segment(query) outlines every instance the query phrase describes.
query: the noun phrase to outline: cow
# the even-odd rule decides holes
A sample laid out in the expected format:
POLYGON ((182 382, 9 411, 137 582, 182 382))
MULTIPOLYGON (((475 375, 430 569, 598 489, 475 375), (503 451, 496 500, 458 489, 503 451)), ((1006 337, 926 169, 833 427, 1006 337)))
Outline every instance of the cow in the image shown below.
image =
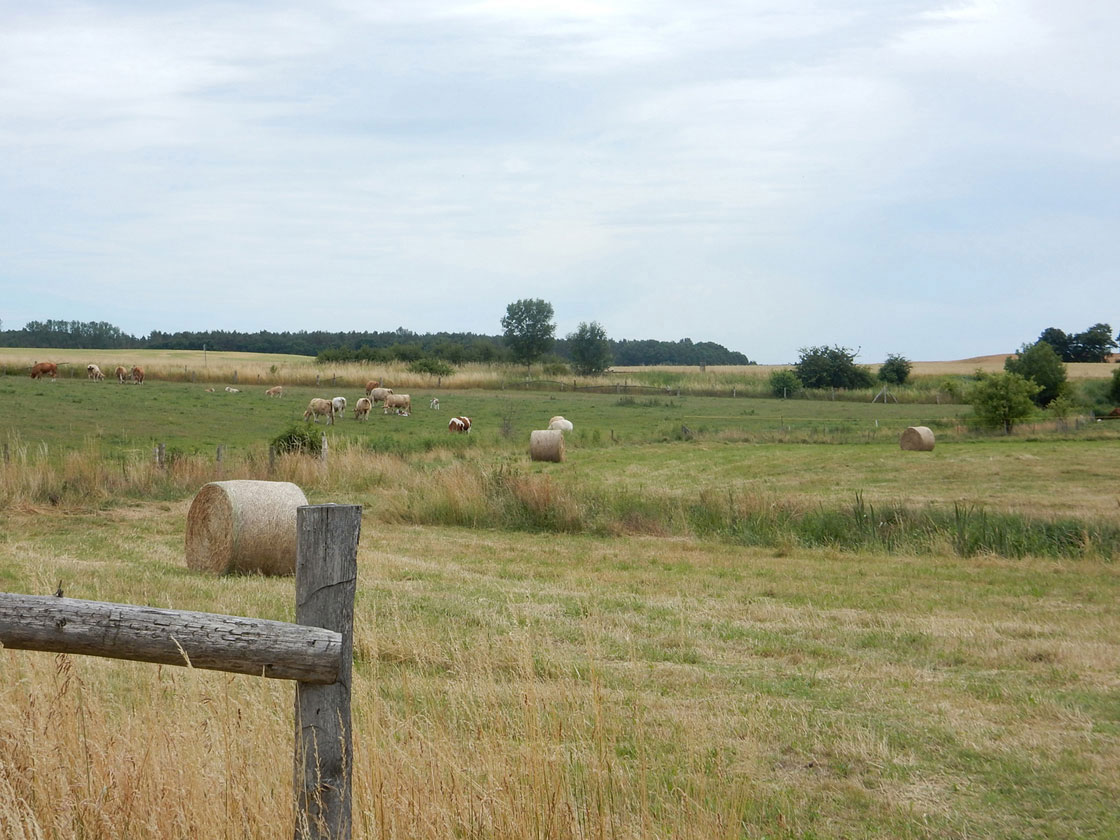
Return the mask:
POLYGON ((100 369, 98 365, 92 363, 87 365, 87 375, 90 380, 99 381, 105 379, 105 375, 100 369))
POLYGON ((367 397, 362 397, 357 400, 354 410, 355 414, 355 420, 367 420, 372 406, 372 401, 367 397))
POLYGON ((388 414, 392 408, 398 414, 402 414, 405 416, 409 416, 411 412, 411 404, 410 395, 404 394, 389 394, 385 397, 384 408, 384 413, 388 414))
POLYGON ((572 422, 561 416, 555 416, 550 419, 548 426, 549 430, 571 431, 574 429, 572 422))
POLYGON ((371 380, 367 382, 365 390, 367 398, 371 395, 371 392, 381 386, 381 380, 371 380))
POLYGON ((138 366, 133 366, 131 373, 131 379, 136 384, 142 385, 144 381, 145 375, 143 368, 138 366))
POLYGON ((448 429, 452 432, 469 433, 471 428, 471 421, 469 417, 463 416, 451 418, 448 425, 448 429))
POLYGON ((439 398, 433 398, 430 402, 430 409, 435 410, 439 410, 440 408, 439 398))
POLYGON ((240 389, 235 388, 231 386, 225 386, 225 391, 231 393, 240 393, 240 389))
POLYGON ((367 392, 367 395, 371 400, 373 404, 377 404, 379 402, 384 402, 387 396, 393 393, 392 389, 376 387, 367 392))
POLYGON ((329 400, 318 398, 313 398, 310 402, 303 416, 304 421, 314 418, 313 422, 317 423, 320 416, 326 416, 328 425, 333 425, 334 419, 333 403, 329 400))
POLYGON ((121 366, 117 366, 115 373, 119 383, 122 384, 125 382, 128 377, 128 372, 125 367, 121 366))
POLYGON ((345 397, 337 396, 331 399, 332 404, 332 408, 335 415, 344 415, 346 409, 347 401, 345 397))
POLYGON ((273 387, 266 390, 266 395, 270 397, 283 397, 283 386, 279 385, 273 387))
POLYGON ((33 365, 30 372, 30 378, 35 379, 39 379, 45 376, 49 376, 52 381, 57 377, 58 371, 58 364, 50 362, 40 362, 33 365))

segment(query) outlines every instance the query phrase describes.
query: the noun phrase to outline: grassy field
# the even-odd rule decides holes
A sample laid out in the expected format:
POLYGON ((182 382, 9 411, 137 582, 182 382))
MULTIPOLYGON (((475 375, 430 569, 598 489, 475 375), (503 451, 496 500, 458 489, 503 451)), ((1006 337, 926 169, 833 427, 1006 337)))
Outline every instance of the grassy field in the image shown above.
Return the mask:
MULTIPOLYGON (((151 381, 140 387, 62 378, 53 384, 0 376, 0 420, 8 461, 0 465, 0 576, 4 590, 46 594, 63 582, 67 596, 292 620, 291 579, 201 576, 184 568, 183 539, 187 507, 200 485, 215 478, 270 477, 296 481, 314 502, 363 503, 355 650, 355 836, 363 838, 833 838, 1117 837, 1120 833, 1120 572, 1119 430, 1103 424, 1027 428, 1008 438, 970 432, 961 406, 429 389, 413 389, 413 417, 375 415, 327 428, 330 457, 282 456, 269 466, 267 441, 299 420, 308 399, 336 392, 299 385, 277 401, 241 374, 239 395, 188 381, 151 381), (563 464, 528 461, 527 434, 556 413, 576 421, 563 464), (932 454, 899 451, 898 432, 916 422, 936 428, 939 443, 932 454), (453 413, 475 419, 470 437, 445 431, 453 413), (156 467, 151 449, 166 443, 168 465, 156 467)), ((0 654, 0 838, 269 837, 291 834, 291 686, 284 683, 122 662, 7 651, 0 654)))

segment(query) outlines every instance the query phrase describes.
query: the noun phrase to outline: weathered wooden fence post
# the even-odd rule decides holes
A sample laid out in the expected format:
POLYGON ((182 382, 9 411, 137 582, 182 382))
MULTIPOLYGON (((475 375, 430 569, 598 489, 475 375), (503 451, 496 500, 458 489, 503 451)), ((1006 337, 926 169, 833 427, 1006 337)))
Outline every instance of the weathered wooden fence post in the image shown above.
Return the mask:
POLYGON ((341 658, 338 680, 328 686, 296 682, 296 755, 294 772, 296 795, 295 840, 348 840, 351 836, 351 782, 352 760, 351 699, 353 619, 357 572, 356 561, 361 522, 361 506, 317 505, 297 509, 296 623, 334 631, 342 635, 341 658))
POLYGON ((159 443, 156 447, 155 454, 157 466, 161 469, 165 467, 165 461, 166 449, 164 443, 159 443))
POLYGON ((320 456, 324 466, 325 466, 328 460, 329 452, 329 448, 327 436, 323 432, 321 435, 321 449, 320 456))

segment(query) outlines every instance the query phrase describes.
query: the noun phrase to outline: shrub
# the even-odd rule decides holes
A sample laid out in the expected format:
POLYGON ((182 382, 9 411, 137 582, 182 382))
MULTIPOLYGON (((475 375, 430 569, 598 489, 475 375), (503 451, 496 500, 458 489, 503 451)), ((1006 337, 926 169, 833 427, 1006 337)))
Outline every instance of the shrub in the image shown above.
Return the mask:
POLYGON ((879 370, 877 378, 881 381, 888 384, 901 385, 905 384, 912 370, 912 363, 904 357, 898 354, 889 354, 879 370))
POLYGON ((995 428, 1002 428, 1006 434, 1010 434, 1014 424, 1030 416, 1034 409, 1033 399, 1042 387, 1017 373, 1006 372, 1001 374, 986 376, 973 387, 969 395, 977 420, 983 425, 995 428))
POLYGON ((797 375, 803 385, 808 388, 838 388, 847 389, 868 388, 873 385, 873 378, 866 367, 854 364, 856 353, 848 348, 837 346, 819 346, 813 347, 801 348, 799 361, 796 366, 797 375))
POLYGON ((796 372, 792 370, 775 370, 770 373, 769 378, 769 386, 772 393, 775 397, 786 398, 801 389, 802 384, 796 372))
POLYGON ((1044 341, 1040 341, 1032 345, 1022 347, 1017 355, 1008 357, 1005 363, 1005 370, 1011 373, 1018 374, 1038 385, 1039 389, 1033 398, 1038 405, 1045 406, 1060 396, 1066 384, 1067 374, 1066 367, 1052 345, 1044 341))
POLYGON ((296 424, 281 433, 270 442, 271 446, 279 453, 317 453, 321 445, 321 435, 309 424, 296 424))

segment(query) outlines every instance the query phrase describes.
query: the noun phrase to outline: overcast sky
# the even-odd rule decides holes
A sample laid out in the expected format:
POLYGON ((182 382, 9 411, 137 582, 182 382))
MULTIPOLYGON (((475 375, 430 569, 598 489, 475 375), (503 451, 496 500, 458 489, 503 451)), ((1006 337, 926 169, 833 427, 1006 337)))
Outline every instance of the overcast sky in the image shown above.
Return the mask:
POLYGON ((802 346, 833 343, 859 349, 861 363, 900 353, 914 360, 954 359, 1013 350, 1051 325, 1076 333, 1102 320, 1120 330, 1120 4, 1110 0, 739 0, 524 0, 274 3, 0 2, 0 319, 8 330, 45 318, 110 322, 130 333, 202 329, 470 331, 497 335, 508 302, 540 296, 554 305, 559 337, 594 319, 614 338, 715 340, 762 363, 795 361, 802 346))

